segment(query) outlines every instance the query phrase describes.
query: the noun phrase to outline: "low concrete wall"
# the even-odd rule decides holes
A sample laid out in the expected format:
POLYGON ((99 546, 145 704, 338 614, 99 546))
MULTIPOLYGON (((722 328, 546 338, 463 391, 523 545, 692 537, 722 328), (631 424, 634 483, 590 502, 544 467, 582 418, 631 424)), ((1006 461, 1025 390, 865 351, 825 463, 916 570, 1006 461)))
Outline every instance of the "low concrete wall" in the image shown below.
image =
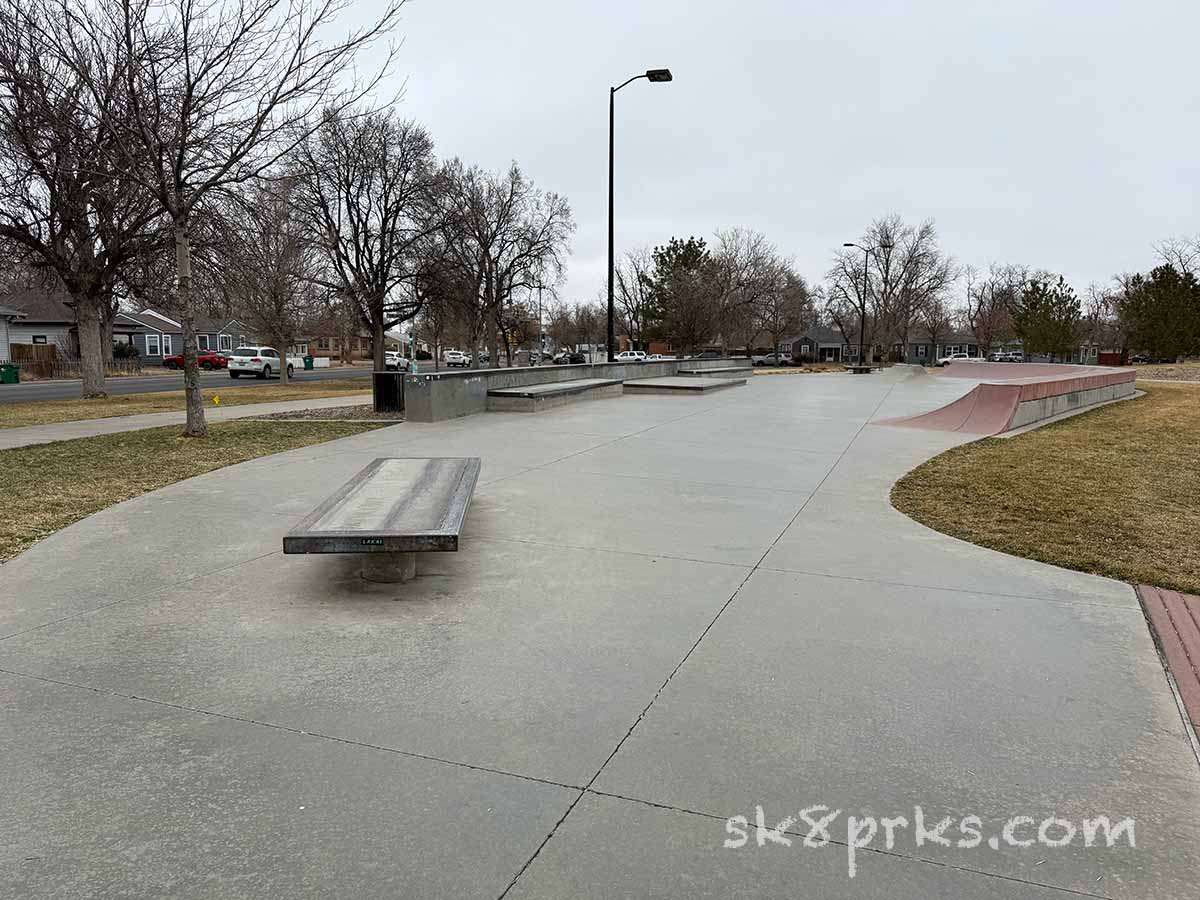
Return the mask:
POLYGON ((641 363, 606 363, 515 368, 412 374, 405 376, 405 397, 406 419, 417 422, 433 422, 485 412, 488 407, 487 391, 491 389, 590 378, 629 380, 676 375, 680 367, 698 369, 744 367, 748 376, 752 371, 749 358, 701 360, 675 360, 641 363))
POLYGON ((1019 428, 1041 420, 1096 404, 1103 403, 1133 395, 1136 389, 1134 380, 1130 379, 1114 383, 1058 394, 1026 400, 1019 402, 1007 430, 1019 428))

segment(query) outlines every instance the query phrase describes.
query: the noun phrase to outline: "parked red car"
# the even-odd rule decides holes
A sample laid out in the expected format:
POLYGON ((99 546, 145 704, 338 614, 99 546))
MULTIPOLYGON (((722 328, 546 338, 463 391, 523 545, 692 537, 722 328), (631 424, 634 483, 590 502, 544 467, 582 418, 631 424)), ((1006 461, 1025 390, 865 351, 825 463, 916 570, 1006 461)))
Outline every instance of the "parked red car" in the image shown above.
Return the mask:
MULTIPOLYGON (((227 368, 229 359, 219 353, 209 350, 199 350, 198 355, 198 364, 201 369, 210 370, 227 368)), ((169 369, 183 369, 183 356, 181 352, 163 359, 163 366, 169 369)))

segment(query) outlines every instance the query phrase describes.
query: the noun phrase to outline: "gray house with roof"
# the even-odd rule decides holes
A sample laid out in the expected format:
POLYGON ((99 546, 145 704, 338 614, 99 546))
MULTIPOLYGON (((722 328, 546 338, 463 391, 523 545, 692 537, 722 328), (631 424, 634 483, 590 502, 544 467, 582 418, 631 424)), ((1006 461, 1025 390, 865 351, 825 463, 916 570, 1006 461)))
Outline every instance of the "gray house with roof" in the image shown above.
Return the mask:
MULTIPOLYGON (((167 314, 149 309, 138 312, 122 312, 117 319, 139 326, 142 330, 131 337, 143 362, 149 364, 161 363, 165 358, 183 352, 183 332, 181 323, 167 314)), ((196 316, 194 320, 198 349, 202 351, 229 352, 241 345, 255 340, 252 330, 235 318, 196 316)))

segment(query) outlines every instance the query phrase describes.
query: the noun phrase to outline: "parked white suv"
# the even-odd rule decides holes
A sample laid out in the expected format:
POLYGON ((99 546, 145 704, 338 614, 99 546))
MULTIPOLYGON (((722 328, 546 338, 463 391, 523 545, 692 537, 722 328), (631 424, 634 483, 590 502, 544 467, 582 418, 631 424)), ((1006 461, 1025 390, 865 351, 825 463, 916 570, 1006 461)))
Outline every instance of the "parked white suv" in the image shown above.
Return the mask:
POLYGON ((394 371, 407 371, 409 367, 409 360, 401 355, 398 351, 385 351, 385 370, 394 371))
POLYGON ((614 362, 644 362, 646 359, 646 353, 642 351, 628 350, 618 353, 614 358, 614 362))
POLYGON ((242 374, 253 375, 259 378, 267 378, 280 373, 285 365, 290 378, 296 368, 303 368, 303 357, 289 357, 285 362, 274 348, 261 346, 243 346, 234 350, 228 362, 228 370, 231 378, 238 379, 242 374))
POLYGON ((469 367, 471 358, 459 350, 445 350, 442 356, 443 362, 448 366, 454 366, 469 367))

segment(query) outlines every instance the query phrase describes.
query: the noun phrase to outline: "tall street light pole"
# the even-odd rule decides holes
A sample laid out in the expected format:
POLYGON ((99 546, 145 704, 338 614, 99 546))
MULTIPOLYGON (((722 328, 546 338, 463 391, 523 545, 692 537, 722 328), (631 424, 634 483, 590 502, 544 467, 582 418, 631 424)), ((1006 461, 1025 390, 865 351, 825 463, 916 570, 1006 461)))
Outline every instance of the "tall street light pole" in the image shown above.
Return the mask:
MULTIPOLYGON (((869 259, 872 251, 868 248, 853 242, 845 242, 842 247, 849 248, 854 247, 864 251, 864 269, 863 288, 860 298, 860 328, 857 363, 860 367, 864 365, 864 338, 866 311, 866 300, 869 287, 869 259)), ((880 244, 879 250, 892 250, 892 244, 880 244)))
POLYGON ((634 81, 644 78, 651 82, 659 83, 673 81, 673 76, 669 69, 649 69, 643 74, 632 77, 619 85, 610 89, 608 190, 608 276, 607 331, 607 360, 611 362, 615 355, 614 274, 614 143, 615 121, 615 94, 622 88, 634 81))

